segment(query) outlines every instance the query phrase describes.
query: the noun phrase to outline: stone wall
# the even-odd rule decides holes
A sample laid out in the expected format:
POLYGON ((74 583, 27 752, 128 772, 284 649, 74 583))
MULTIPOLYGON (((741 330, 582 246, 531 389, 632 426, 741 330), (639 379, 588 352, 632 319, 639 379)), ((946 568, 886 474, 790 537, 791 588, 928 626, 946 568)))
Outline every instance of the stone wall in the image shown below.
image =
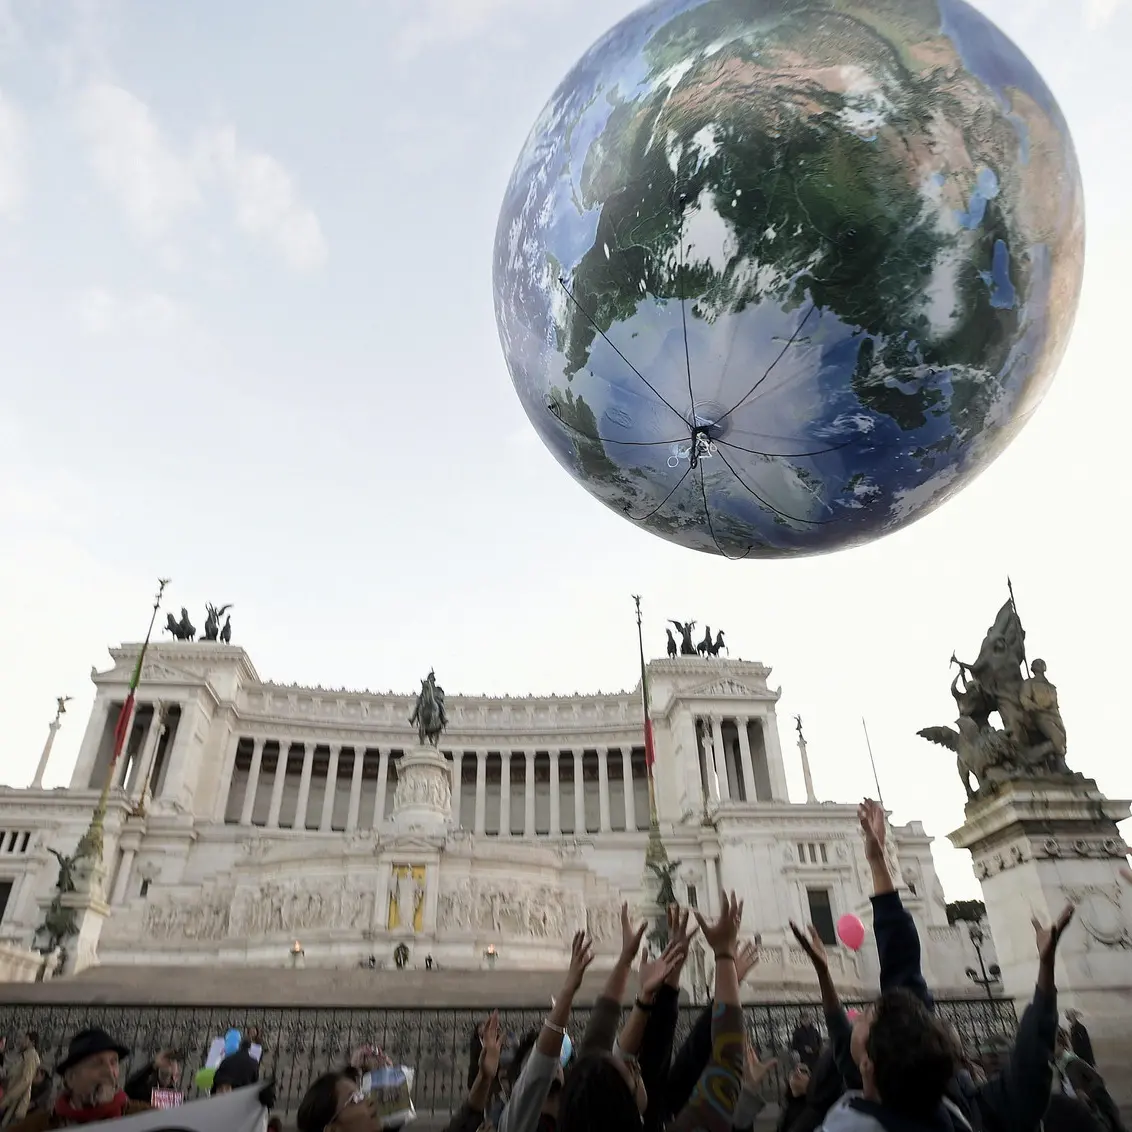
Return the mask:
POLYGON ((0 943, 0 983, 19 983, 34 982, 42 963, 42 957, 36 952, 2 943, 0 943))

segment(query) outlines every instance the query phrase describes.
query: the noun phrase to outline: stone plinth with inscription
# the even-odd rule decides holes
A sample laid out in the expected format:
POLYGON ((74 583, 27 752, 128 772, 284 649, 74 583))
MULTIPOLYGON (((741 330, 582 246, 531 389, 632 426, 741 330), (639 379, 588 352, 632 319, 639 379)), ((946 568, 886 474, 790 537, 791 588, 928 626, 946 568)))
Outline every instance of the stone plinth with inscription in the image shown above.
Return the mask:
POLYGON ((398 831, 440 835, 452 825, 451 763, 437 750, 427 745, 406 753, 399 763, 392 818, 392 826, 398 831))
POLYGON ((956 847, 969 850, 981 885, 1006 992, 1023 1006, 1032 996, 1037 966, 1031 916, 1050 922, 1069 901, 1077 906, 1076 920, 1059 947, 1057 977, 1060 1006, 1078 1008, 1088 1017, 1090 1032, 1097 1037, 1125 1037, 1132 1008, 1132 889, 1122 883, 1118 871, 1128 851, 1116 823, 1129 817, 1130 802, 1107 800, 1092 781, 1048 777, 1007 782, 992 793, 983 792, 966 807, 966 823, 949 837, 956 847))

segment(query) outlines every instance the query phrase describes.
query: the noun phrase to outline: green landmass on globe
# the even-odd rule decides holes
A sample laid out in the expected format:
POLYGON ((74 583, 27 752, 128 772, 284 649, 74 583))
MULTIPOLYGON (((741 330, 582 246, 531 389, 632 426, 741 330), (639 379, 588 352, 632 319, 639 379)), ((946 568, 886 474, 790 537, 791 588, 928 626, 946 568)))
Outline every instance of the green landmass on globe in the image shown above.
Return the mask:
POLYGON ((500 216, 495 269, 497 319, 512 378, 534 425, 559 460, 599 499, 657 533, 689 546, 735 557, 811 553, 866 541, 909 522, 954 493, 1005 448, 1045 394, 1068 340, 1081 279, 1084 231, 1081 184, 1069 133, 1052 97, 1022 53, 961 0, 684 0, 643 8, 595 44, 551 99, 520 158, 500 216))

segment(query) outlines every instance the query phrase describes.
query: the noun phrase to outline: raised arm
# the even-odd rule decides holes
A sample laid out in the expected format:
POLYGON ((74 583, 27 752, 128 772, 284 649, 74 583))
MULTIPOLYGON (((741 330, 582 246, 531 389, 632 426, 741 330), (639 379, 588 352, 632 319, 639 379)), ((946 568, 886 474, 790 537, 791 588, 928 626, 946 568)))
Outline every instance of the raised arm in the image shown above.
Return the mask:
POLYGON ((851 1042, 852 1028, 841 1002, 832 978, 824 945, 816 929, 811 924, 805 932, 792 920, 789 927, 795 938, 811 960, 817 976, 827 1028, 835 1062, 843 1077, 852 1080, 856 1073, 851 1054, 851 1042))
POLYGON ((1038 975, 1034 996, 1020 1021, 1009 1060, 1000 1072, 978 1091, 977 1102, 989 1124, 1013 1132, 1035 1132, 1040 1127, 1051 1089, 1058 1017, 1056 1000, 1055 967, 1056 951, 1061 937, 1072 920, 1074 909, 1070 904, 1052 925, 1046 929, 1037 919, 1033 920, 1039 957, 1038 975))
POLYGON ((480 1049, 476 1076, 465 1101, 447 1126, 446 1132, 477 1132, 483 1122, 484 1113, 489 1101, 492 1087, 498 1071, 503 1036, 497 1012, 493 1012, 484 1027, 480 1042, 480 1049))
POLYGON ((744 1053, 744 1028, 736 960, 739 930, 742 918, 743 904, 733 893, 724 899, 722 913, 718 921, 709 925, 697 911, 696 916, 706 943, 712 948, 715 959, 715 988, 711 1027, 712 1052, 689 1101, 669 1128, 669 1132, 729 1132, 741 1088, 744 1053))
POLYGON ((865 799, 857 809, 873 886, 872 900, 874 929, 880 967, 880 987, 882 992, 902 988, 914 993, 930 1009, 934 1009, 934 1002, 922 974, 921 946, 914 920, 903 905, 890 870, 886 851, 887 833, 887 817, 883 807, 876 801, 865 799))
POLYGON ((639 986, 633 1009, 616 1041, 617 1052, 623 1056, 634 1058, 638 1056, 658 993, 665 983, 671 971, 682 964, 686 953, 681 942, 672 942, 656 960, 649 959, 647 951, 642 958, 638 974, 639 986))
POLYGON ((580 1054, 597 1050, 609 1051, 613 1049, 621 1016, 621 1010, 632 967, 640 948, 646 927, 645 921, 635 926, 631 920, 627 903, 623 903, 621 911, 622 945, 618 958, 608 976, 602 992, 595 1004, 579 1049, 580 1054))
POLYGON ((592 944, 585 932, 578 931, 573 937, 570 963, 566 977, 549 1014, 544 1021, 534 1048, 529 1055, 513 1087, 509 1101, 500 1118, 498 1132, 534 1132, 543 1106, 547 1099, 558 1068, 562 1045, 574 998, 581 985, 585 972, 594 959, 592 944))

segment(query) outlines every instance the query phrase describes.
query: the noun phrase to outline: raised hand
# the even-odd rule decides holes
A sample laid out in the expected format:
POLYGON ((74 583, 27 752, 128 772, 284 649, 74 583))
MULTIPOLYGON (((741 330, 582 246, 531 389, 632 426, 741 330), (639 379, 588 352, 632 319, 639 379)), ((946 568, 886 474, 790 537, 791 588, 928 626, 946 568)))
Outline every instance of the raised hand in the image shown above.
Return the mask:
POLYGON ((735 958, 737 941, 743 913, 743 903, 733 892, 723 897, 723 907, 719 919, 710 925, 696 909, 695 916, 704 937, 717 959, 722 956, 735 958))
POLYGON ((481 1038, 482 1046, 478 1065, 479 1071, 485 1078, 493 1080, 498 1071, 503 1041, 503 1033, 499 1018, 498 1011, 494 1011, 483 1027, 481 1038))
POLYGON ((648 924, 642 921, 638 927, 633 924, 629 914, 629 908, 627 903, 623 903, 621 909, 621 922, 622 944, 619 962, 624 966, 631 967, 638 953, 648 924))
POLYGON ((1056 921, 1047 928, 1043 926, 1036 916, 1032 917, 1032 924, 1034 929, 1040 960, 1044 965, 1052 965, 1055 957, 1057 947, 1061 937, 1074 916, 1075 910, 1073 904, 1067 904, 1056 921))
POLYGON ((828 959, 824 945, 816 928, 810 924, 805 932, 792 919, 789 926, 795 938, 805 951, 816 969, 828 969, 828 959))
POLYGON ((675 941, 670 943, 663 953, 650 961, 647 949, 642 959, 638 973, 640 998, 650 1002, 671 973, 682 965, 686 956, 686 947, 683 943, 675 941))
POLYGON ((579 931, 574 934, 572 942, 571 955, 567 976, 567 984, 572 994, 581 986, 586 971, 594 959, 594 951, 592 941, 585 931, 579 931))
POLYGON ((763 1083, 769 1075, 777 1067, 777 1059, 770 1059, 766 1061, 760 1061, 752 1044, 748 1038, 745 1042, 745 1057, 743 1077, 744 1087, 751 1092, 756 1092, 760 1090, 763 1083))
POLYGON ((681 943, 686 949, 699 931, 699 927, 694 922, 690 932, 688 929, 691 918, 691 912, 687 909, 681 909, 678 905, 672 904, 666 909, 667 923, 670 943, 681 943))
POLYGON ((742 983, 746 977, 759 962, 759 951, 758 940, 744 943, 736 955, 736 972, 738 981, 742 983))
POLYGON ((858 807, 858 816, 865 844, 866 858, 870 861, 883 861, 885 857, 885 849, 887 834, 887 820, 884 808, 877 802, 871 799, 865 799, 858 807))

